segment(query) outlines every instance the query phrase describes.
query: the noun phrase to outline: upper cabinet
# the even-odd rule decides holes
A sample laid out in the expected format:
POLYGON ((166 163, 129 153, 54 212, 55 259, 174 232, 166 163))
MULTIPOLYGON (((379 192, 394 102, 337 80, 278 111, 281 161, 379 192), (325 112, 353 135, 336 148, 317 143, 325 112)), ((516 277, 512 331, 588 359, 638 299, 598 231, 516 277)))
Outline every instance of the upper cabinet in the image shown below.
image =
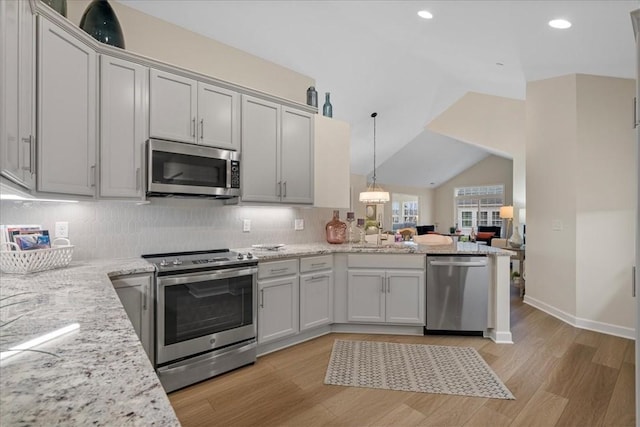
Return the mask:
POLYGON ((150 75, 150 136, 158 138, 235 150, 240 150, 240 95, 236 92, 175 74, 152 69, 150 75))
POLYGON ((148 83, 148 68, 138 64, 106 55, 100 57, 100 197, 129 198, 142 198, 144 193, 142 184, 143 172, 143 157, 144 143, 147 137, 148 83))
POLYGON ((0 7, 0 172, 6 177, 28 189, 33 189, 35 182, 35 33, 35 18, 31 12, 29 1, 1 1, 0 7))
POLYGON ((243 95, 242 102, 242 201, 290 203, 294 204, 313 204, 313 118, 312 114, 253 97, 243 95))
POLYGON ((338 120, 317 115, 315 119, 314 160, 315 165, 314 192, 314 206, 330 208, 350 208, 350 124, 338 120))
POLYGON ((94 196, 96 182, 97 96, 97 56, 93 48, 61 28, 40 16, 39 20, 38 59, 38 169, 37 190, 47 192, 94 196))

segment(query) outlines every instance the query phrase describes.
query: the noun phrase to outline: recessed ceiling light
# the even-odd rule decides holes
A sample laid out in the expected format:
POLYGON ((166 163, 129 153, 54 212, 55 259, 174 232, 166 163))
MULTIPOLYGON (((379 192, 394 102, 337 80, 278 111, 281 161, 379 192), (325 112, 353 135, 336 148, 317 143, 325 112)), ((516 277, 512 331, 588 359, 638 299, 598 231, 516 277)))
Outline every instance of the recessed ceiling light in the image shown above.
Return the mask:
POLYGON ((426 10, 422 10, 417 13, 418 15, 419 16, 424 19, 432 19, 433 17, 432 13, 426 10))
POLYGON ((554 19, 550 21, 549 20, 548 25, 551 27, 557 29, 567 29, 571 27, 573 25, 568 20, 562 19, 554 19))

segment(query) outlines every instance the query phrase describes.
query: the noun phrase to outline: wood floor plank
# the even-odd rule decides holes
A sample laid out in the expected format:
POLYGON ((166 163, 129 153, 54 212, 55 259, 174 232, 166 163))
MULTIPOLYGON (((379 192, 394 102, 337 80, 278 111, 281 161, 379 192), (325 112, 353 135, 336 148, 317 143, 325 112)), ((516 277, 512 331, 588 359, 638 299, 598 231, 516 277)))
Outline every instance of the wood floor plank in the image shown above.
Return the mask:
POLYGON ((515 427, 544 427, 557 425, 557 422, 564 410, 569 400, 562 397, 539 389, 515 419, 511 425, 515 427))
POLYGON ((423 426, 463 426, 469 423, 476 412, 485 404, 488 399, 475 397, 468 397, 443 395, 444 402, 432 412, 428 414, 424 422, 423 426))
POLYGON ((635 381, 633 381, 635 373, 635 366, 629 363, 623 363, 620 370, 617 380, 604 420, 604 426, 618 426, 616 427, 627 426, 631 427, 635 425, 635 417, 633 416, 635 409, 635 381))
POLYGON ((584 374, 580 380, 570 392, 568 396, 568 402, 558 422, 559 425, 580 427, 587 426, 601 426, 603 423, 618 376, 619 370, 595 363, 591 363, 585 370, 584 374))
POLYGON ((576 388, 590 367, 592 358, 595 353, 596 349, 582 344, 573 343, 570 347, 566 354, 551 371, 544 387, 545 390, 556 395, 568 398, 576 388))
POLYGON ((601 334, 602 336, 592 362, 597 363, 617 369, 619 369, 623 361, 628 346, 634 344, 631 340, 619 337, 601 334))
POLYGON ((463 425, 466 427, 506 427, 511 425, 511 419, 504 415, 490 408, 485 405, 480 408, 473 416, 473 417, 463 425))
POLYGON ((415 426, 420 426, 425 424, 425 415, 418 411, 403 403, 402 403, 380 418, 373 421, 372 425, 379 426, 402 426, 406 427, 415 426))

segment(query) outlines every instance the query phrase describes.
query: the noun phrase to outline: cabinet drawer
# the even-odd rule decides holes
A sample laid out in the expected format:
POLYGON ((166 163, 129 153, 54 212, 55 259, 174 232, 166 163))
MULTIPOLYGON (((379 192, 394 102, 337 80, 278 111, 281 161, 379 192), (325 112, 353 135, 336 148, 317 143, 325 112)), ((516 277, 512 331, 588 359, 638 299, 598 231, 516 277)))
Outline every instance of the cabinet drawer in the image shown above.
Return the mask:
POLYGON ((258 268, 258 279, 262 279, 282 276, 294 274, 298 272, 298 259, 289 259, 291 260, 276 261, 263 263, 259 263, 258 268))
POLYGON ((425 255, 395 254, 349 254, 347 260, 348 268, 389 268, 394 269, 398 268, 403 269, 425 269, 425 255))
POLYGON ((303 273, 313 271, 328 269, 333 269, 333 255, 324 255, 322 256, 318 256, 303 258, 300 259, 300 272, 303 273))

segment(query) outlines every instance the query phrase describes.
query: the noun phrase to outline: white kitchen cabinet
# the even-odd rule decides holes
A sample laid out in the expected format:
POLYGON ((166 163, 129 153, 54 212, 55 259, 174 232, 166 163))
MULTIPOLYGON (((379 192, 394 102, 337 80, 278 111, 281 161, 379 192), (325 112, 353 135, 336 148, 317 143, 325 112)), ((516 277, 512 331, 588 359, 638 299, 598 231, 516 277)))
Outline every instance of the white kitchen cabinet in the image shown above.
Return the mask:
POLYGON ((149 358, 153 362, 154 358, 153 349, 153 309, 152 276, 149 274, 122 276, 112 279, 112 283, 135 330, 149 358))
POLYGON ((1 1, 0 6, 0 170, 4 176, 28 189, 34 189, 36 172, 35 157, 35 20, 28 1, 1 1))
POLYGON ((313 114, 282 106, 278 104, 249 96, 242 96, 242 200, 246 201, 303 204, 313 204, 313 114))
POLYGON ((347 318, 348 322, 381 323, 407 325, 425 325, 426 287, 424 265, 424 255, 348 255, 347 290, 348 294, 347 311, 347 318))
POLYGON ((143 149, 147 133, 147 108, 148 68, 138 64, 106 55, 102 55, 100 61, 100 197, 141 198, 144 193, 142 182, 143 158, 143 149))
POLYGON ((263 344, 297 334, 299 330, 299 281, 297 263, 297 259, 292 260, 278 261, 259 264, 258 281, 258 343, 263 344))
POLYGON ((172 73, 151 69, 150 78, 150 137, 211 146, 225 149, 240 150, 240 97, 239 93, 172 73))
POLYGON ((333 324, 333 284, 332 255, 319 256, 300 259, 300 331, 302 331, 324 325, 333 324))
POLYGON ((97 77, 96 54, 92 47, 39 15, 38 74, 38 162, 37 187, 38 191, 78 195, 94 196, 96 182, 97 98, 97 77))
POLYGON ((350 209, 350 127, 348 123, 319 115, 316 115, 314 123, 315 134, 314 139, 314 206, 332 208, 350 209))

